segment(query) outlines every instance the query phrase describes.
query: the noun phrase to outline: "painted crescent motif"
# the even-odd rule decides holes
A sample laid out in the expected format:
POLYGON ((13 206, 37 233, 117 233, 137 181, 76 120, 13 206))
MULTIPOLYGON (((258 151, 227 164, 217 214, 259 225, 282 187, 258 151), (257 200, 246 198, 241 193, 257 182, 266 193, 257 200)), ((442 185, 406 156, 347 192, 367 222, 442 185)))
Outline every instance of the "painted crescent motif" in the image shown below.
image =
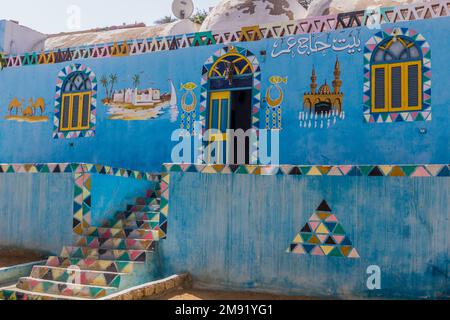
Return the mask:
POLYGON ((182 105, 182 109, 186 112, 191 112, 195 110, 197 102, 196 99, 196 97, 193 91, 191 90, 189 90, 183 95, 181 103, 182 105), (186 102, 188 95, 190 95, 192 99, 192 103, 188 104, 186 102))
POLYGON ((282 103, 284 96, 283 90, 281 88, 278 84, 274 87, 278 90, 278 98, 276 99, 272 99, 271 94, 271 89, 273 86, 269 87, 266 92, 266 100, 269 106, 273 108, 278 107, 282 103))

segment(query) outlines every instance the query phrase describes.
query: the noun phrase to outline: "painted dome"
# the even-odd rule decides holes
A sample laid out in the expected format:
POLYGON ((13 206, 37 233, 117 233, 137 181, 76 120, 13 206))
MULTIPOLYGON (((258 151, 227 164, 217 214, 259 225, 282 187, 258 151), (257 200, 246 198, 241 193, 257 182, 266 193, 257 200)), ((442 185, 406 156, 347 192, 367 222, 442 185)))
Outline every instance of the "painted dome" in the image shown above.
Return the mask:
POLYGON ((324 95, 331 94, 331 90, 328 84, 326 83, 320 87, 319 90, 319 94, 324 95))
POLYGON ((313 17, 334 14, 356 11, 363 10, 369 8, 388 7, 421 2, 424 2, 424 0, 313 0, 309 7, 307 15, 309 17, 313 17))
POLYGON ((237 29, 245 26, 249 26, 301 19, 306 17, 307 12, 305 8, 299 4, 298 0, 221 0, 219 4, 211 11, 201 27, 201 31, 225 31, 231 29, 237 29))

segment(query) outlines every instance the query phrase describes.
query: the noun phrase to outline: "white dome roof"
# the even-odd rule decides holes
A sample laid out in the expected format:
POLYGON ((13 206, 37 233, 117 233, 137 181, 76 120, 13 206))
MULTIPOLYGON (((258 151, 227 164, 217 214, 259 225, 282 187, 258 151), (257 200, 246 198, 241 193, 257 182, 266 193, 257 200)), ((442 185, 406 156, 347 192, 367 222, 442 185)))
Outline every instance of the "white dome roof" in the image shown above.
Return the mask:
POLYGON ((313 17, 334 14, 356 11, 363 10, 370 8, 384 7, 397 6, 407 4, 422 2, 427 2, 423 0, 313 0, 309 7, 308 12, 308 17, 313 17))
POLYGON ((298 0, 221 0, 219 4, 212 10, 202 25, 201 31, 224 31, 232 29, 238 29, 245 26, 251 26, 291 20, 297 20, 306 17, 307 12, 305 8, 299 4, 298 0))

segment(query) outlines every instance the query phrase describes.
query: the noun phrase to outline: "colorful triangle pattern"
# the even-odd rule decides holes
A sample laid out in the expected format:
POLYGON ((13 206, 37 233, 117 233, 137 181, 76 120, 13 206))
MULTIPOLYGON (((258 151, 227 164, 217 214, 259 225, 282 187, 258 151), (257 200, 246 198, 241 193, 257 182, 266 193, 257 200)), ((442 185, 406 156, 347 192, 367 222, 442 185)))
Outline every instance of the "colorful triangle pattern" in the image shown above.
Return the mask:
POLYGON ((342 225, 339 221, 336 215, 333 214, 327 202, 324 200, 309 220, 295 237, 287 252, 297 254, 319 256, 326 256, 356 259, 360 257, 357 251, 353 246, 352 242, 347 235, 342 225))

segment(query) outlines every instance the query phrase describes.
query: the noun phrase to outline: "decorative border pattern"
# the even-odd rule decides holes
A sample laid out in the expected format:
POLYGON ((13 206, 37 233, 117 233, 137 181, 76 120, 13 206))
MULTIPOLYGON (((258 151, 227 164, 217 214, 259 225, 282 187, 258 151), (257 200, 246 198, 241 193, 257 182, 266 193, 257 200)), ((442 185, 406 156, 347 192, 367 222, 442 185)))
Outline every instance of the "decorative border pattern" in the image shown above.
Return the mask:
POLYGON ((230 30, 215 34, 207 32, 143 39, 138 39, 111 44, 100 44, 93 46, 87 46, 51 51, 44 51, 40 53, 26 53, 22 55, 7 55, 2 62, 6 67, 19 67, 40 64, 49 64, 69 62, 78 59, 119 57, 144 54, 154 52, 173 50, 184 48, 238 42, 258 41, 262 39, 279 38, 302 34, 325 32, 363 26, 373 27, 374 24, 382 24, 429 19, 450 16, 450 0, 441 0, 430 2, 404 5, 396 7, 386 7, 375 10, 369 9, 365 11, 352 12, 318 17, 314 17, 280 23, 269 24, 258 26, 244 27, 238 30, 230 30))
POLYGON ((118 177, 131 178, 139 180, 146 180, 155 182, 159 182, 159 175, 157 174, 140 171, 116 168, 109 166, 95 164, 75 163, 53 163, 39 164, 0 164, 0 173, 81 173, 109 175, 118 177))
POLYGON ((161 197, 161 221, 166 222, 163 233, 161 238, 165 237, 167 232, 167 218, 169 214, 170 182, 170 177, 171 173, 223 174, 242 174, 262 176, 268 176, 283 175, 312 177, 310 176, 353 177, 407 177, 416 178, 439 177, 450 177, 450 164, 444 165, 385 165, 363 166, 344 165, 340 166, 299 166, 291 165, 269 166, 247 165, 207 165, 185 164, 163 164, 162 168, 161 197))
POLYGON ((431 54, 430 45, 422 35, 411 29, 405 28, 392 28, 377 33, 367 41, 364 51, 364 121, 367 123, 383 123, 423 121, 432 121, 431 90, 431 54), (394 34, 411 38, 418 46, 422 50, 423 64, 422 70, 423 92, 423 106, 422 111, 390 112, 382 113, 371 113, 372 104, 371 99, 372 94, 371 90, 371 62, 372 54, 378 45, 387 38, 391 38, 394 34))
POLYGON ((97 80, 93 71, 84 65, 78 64, 74 64, 67 66, 59 72, 56 85, 54 120, 54 129, 53 138, 58 139, 69 139, 86 137, 94 137, 96 126, 96 115, 97 93, 97 80), (62 98, 62 87, 67 76, 74 72, 82 72, 90 79, 92 86, 91 108, 90 123, 90 130, 59 132, 60 125, 61 110, 62 98))
POLYGON ((163 173, 162 175, 160 187, 161 187, 161 191, 160 214, 160 239, 164 239, 167 237, 168 221, 169 207, 170 187, 169 189, 170 181, 170 174, 168 173, 163 173))
MULTIPOLYGON (((201 87, 200 110, 200 121, 202 125, 202 131, 200 134, 203 136, 206 130, 206 123, 208 100, 209 78, 208 76, 211 68, 216 61, 233 49, 237 51, 237 53, 247 58, 252 65, 254 70, 253 77, 252 123, 252 127, 258 132, 260 128, 260 119, 261 97, 261 69, 258 60, 254 54, 247 49, 238 47, 228 46, 216 51, 205 63, 202 69, 201 87)), ((256 164, 258 159, 257 148, 253 147, 254 151, 251 156, 251 162, 256 164)), ((203 158, 198 160, 203 161, 203 158)))
POLYGON ((242 174, 266 176, 281 175, 304 176, 340 176, 355 177, 359 176, 374 177, 450 177, 450 164, 444 165, 377 165, 357 166, 353 165, 329 166, 301 166, 291 165, 269 166, 245 165, 207 165, 185 164, 163 164, 163 174, 182 172, 187 173, 216 174, 242 174))

